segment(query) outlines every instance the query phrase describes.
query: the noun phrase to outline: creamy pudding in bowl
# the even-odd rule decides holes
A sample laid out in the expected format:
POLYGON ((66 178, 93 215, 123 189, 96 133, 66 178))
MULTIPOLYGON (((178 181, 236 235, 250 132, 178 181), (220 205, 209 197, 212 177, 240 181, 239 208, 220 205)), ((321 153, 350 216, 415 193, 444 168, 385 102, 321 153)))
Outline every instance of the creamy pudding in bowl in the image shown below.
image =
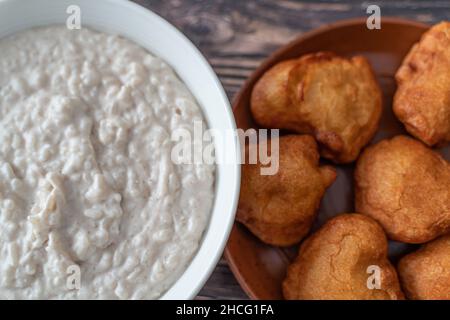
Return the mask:
POLYGON ((192 94, 167 64, 130 40, 89 29, 69 30, 64 26, 48 26, 21 31, 0 40, 0 176, 0 299, 139 299, 158 298, 171 287, 186 269, 197 251, 210 219, 215 195, 215 164, 175 164, 172 152, 175 142, 170 138, 177 129, 192 131, 194 121, 206 123, 201 110, 192 94), (77 281, 69 276, 80 274, 79 288, 70 287, 77 281))

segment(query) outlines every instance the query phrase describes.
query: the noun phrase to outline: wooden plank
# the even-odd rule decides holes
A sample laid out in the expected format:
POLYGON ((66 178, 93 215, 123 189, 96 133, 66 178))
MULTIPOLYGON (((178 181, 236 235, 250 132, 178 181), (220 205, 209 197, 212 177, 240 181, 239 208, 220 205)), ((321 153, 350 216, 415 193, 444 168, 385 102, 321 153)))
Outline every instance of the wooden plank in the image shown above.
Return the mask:
MULTIPOLYGON (((449 19, 450 13, 450 1, 403 0, 363 1, 331 1, 255 0, 238 1, 224 0, 135 0, 137 2, 162 16, 185 33, 204 54, 218 75, 230 99, 236 94, 245 80, 258 65, 274 50, 304 32, 342 19, 365 16, 368 4, 376 4, 380 6, 382 16, 396 16, 428 23, 449 19)), ((197 299, 241 299, 246 298, 227 266, 226 261, 222 259, 211 277, 199 295, 197 299)))

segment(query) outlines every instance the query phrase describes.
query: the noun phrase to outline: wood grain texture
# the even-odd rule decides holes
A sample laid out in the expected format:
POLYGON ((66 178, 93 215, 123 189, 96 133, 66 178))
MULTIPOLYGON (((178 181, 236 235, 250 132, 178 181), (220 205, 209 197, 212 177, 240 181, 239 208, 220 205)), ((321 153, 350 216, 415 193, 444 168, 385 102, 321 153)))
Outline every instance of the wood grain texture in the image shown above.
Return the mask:
MULTIPOLYGON (((160 15, 177 27, 202 51, 218 75, 230 99, 235 95, 245 80, 260 63, 265 58, 276 49, 306 31, 343 19, 366 16, 367 5, 376 4, 380 6, 382 16, 393 16, 406 18, 431 24, 437 22, 450 19, 450 1, 409 0, 359 1, 303 1, 281 0, 247 0, 243 1, 231 0, 134 0, 160 15)), ((209 280, 197 298, 202 299, 246 299, 247 297, 241 289, 228 268, 226 261, 222 259, 209 280)))

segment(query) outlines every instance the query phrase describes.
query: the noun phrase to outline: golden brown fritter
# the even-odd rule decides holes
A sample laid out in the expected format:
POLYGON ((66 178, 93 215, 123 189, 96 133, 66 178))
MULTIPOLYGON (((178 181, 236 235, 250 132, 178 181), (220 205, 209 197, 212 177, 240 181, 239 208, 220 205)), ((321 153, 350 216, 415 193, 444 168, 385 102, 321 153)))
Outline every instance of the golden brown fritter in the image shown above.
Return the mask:
POLYGON ((450 235, 446 235, 422 246, 419 250, 404 257, 400 261, 398 268, 400 278, 405 294, 409 299, 432 300, 450 300, 450 235))
POLYGON ((450 22, 443 22, 434 26, 423 35, 419 43, 414 45, 404 60, 396 75, 398 88, 394 98, 393 108, 396 115, 410 133, 430 146, 437 145, 442 145, 450 141, 450 22))
POLYGON ((381 224, 391 239, 409 243, 424 243, 450 231, 450 164, 438 154, 417 140, 404 136, 398 136, 391 139, 382 141, 377 144, 366 149, 358 160, 355 173, 356 188, 355 193, 356 211, 369 215, 381 224))
POLYGON ((329 220, 324 226, 306 240, 301 246, 298 256, 288 269, 287 276, 283 283, 283 292, 286 299, 292 300, 307 299, 335 300, 339 299, 343 300, 398 299, 403 299, 403 297, 395 269, 390 263, 387 257, 388 246, 386 237, 381 227, 373 220, 361 214, 343 214, 329 220), (380 282, 374 281, 374 272, 372 268, 378 268, 380 282))
POLYGON ((305 133, 313 135, 319 143, 321 155, 338 163, 347 163, 356 159, 362 147, 368 143, 377 129, 382 110, 382 94, 368 61, 363 56, 358 56, 348 59, 326 52, 320 52, 303 56, 298 59, 285 61, 276 65, 266 72, 256 84, 252 92, 251 101, 251 111, 256 122, 262 127, 287 129, 300 133, 305 133))
POLYGON ((240 199, 236 219, 245 225, 255 235, 265 243, 280 246, 287 246, 297 243, 308 233, 325 190, 336 178, 335 170, 328 166, 319 167, 319 156, 316 143, 312 136, 305 135, 288 135, 279 138, 279 171, 274 175, 260 175, 261 163, 253 164, 242 164, 242 173, 240 199))

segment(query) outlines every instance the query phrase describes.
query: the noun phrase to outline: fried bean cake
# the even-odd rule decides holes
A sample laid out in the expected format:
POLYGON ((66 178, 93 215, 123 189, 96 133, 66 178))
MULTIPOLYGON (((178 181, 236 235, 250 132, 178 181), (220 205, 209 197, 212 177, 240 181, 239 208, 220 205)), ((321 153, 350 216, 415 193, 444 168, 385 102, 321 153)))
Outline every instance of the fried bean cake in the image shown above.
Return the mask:
POLYGON ((371 67, 366 58, 359 56, 348 58, 341 57, 329 52, 320 52, 303 56, 297 59, 289 60, 277 64, 267 71, 256 84, 251 94, 251 111, 254 119, 261 127, 286 129, 295 132, 313 135, 320 145, 320 155, 337 163, 348 163, 354 161, 358 156, 362 147, 368 143, 376 132, 382 111, 382 94, 371 67))
POLYGON ((242 175, 240 196, 236 219, 243 224, 256 236, 262 241, 268 244, 280 246, 288 246, 299 242, 309 231, 324 193, 336 178, 336 172, 331 166, 319 166, 319 155, 316 142, 312 136, 306 135, 287 135, 279 138, 279 164, 278 171, 272 175, 261 175, 262 164, 259 160, 256 164, 246 163, 242 165, 242 175))
POLYGON ((393 108, 394 112, 400 121, 404 124, 407 131, 414 136, 430 146, 447 144, 450 140, 450 22, 442 22, 432 27, 424 33, 419 42, 413 46, 396 73, 397 89, 394 97, 393 108))
POLYGON ((432 300, 450 300, 450 233, 424 245, 417 251, 407 255, 400 260, 398 268, 399 275, 405 294, 409 299, 432 300))
POLYGON ((423 243, 431 240, 450 231, 450 164, 438 153, 429 148, 418 140, 405 136, 397 136, 391 139, 387 139, 367 148, 358 160, 355 172, 355 207, 357 211, 370 216, 380 223, 391 239, 408 243, 423 243))
POLYGON ((331 219, 319 230, 304 241, 297 257, 288 269, 287 275, 283 283, 283 292, 286 299, 293 300, 374 300, 395 300, 404 298, 399 283, 395 269, 387 259, 388 245, 386 237, 381 227, 375 221, 368 217, 360 214, 341 214, 331 219))

